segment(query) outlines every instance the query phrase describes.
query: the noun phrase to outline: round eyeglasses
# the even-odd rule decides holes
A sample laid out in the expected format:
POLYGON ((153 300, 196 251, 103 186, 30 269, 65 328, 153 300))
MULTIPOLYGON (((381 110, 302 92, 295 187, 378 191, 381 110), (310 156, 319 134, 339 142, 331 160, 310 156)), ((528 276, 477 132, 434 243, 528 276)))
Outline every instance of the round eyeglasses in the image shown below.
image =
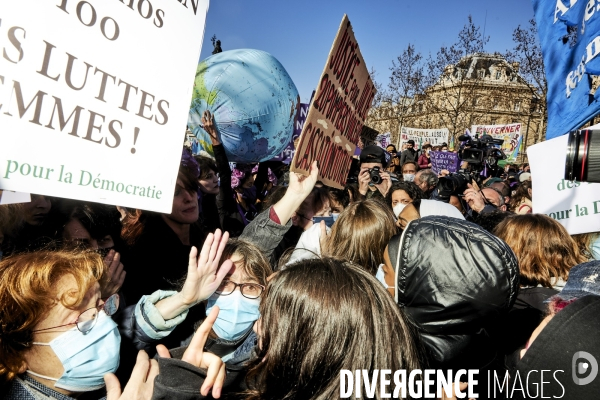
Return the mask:
POLYGON ((75 322, 43 329, 35 330, 32 332, 39 332, 57 328, 72 325, 76 325, 77 329, 84 334, 86 334, 92 330, 96 323, 99 312, 104 311, 106 315, 110 317, 116 313, 119 307, 119 294, 114 294, 105 299, 99 299, 97 306, 88 309, 79 314, 75 322))
POLYGON ((261 295, 265 288, 263 285, 256 284, 252 283, 243 283, 239 284, 229 280, 223 280, 220 285, 215 292, 220 295, 228 295, 234 292, 238 286, 240 287, 240 291, 243 296, 250 299, 256 299, 261 295))

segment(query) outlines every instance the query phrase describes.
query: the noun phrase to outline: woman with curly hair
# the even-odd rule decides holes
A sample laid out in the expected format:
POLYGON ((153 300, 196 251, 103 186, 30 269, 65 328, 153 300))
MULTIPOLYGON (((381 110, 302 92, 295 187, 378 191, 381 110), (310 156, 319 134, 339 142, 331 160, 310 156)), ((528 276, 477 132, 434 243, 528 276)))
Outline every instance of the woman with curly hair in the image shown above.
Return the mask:
POLYGON ((510 211, 511 211, 517 214, 532 214, 532 188, 531 181, 525 181, 520 184, 516 190, 515 195, 512 196, 510 203, 510 211))

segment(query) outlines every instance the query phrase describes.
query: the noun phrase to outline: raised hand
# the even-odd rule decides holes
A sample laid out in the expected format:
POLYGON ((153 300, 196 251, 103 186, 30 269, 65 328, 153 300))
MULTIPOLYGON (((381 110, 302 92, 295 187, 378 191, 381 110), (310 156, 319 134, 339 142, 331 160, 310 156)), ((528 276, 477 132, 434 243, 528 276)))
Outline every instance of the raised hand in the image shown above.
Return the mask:
MULTIPOLYGON (((204 351, 206 341, 219 312, 218 306, 215 306, 195 333, 188 347, 182 356, 182 360, 199 368, 207 370, 205 379, 200 391, 203 396, 207 396, 212 387, 212 397, 219 398, 222 390, 226 375, 225 366, 221 358, 211 353, 204 351)), ((159 344, 156 348, 159 356, 165 358, 170 358, 170 354, 166 347, 159 344)))
POLYGON ((218 228, 214 234, 209 234, 204 243, 201 251, 198 257, 196 248, 192 247, 189 258, 188 273, 185 282, 181 291, 181 296, 184 302, 191 305, 195 304, 210 297, 216 290, 229 271, 232 265, 231 261, 227 259, 219 269, 219 262, 224 249, 229 237, 228 231, 222 234, 218 228))
POLYGON ((126 273, 123 265, 120 261, 120 254, 111 249, 104 259, 104 263, 107 268, 106 272, 100 281, 101 293, 102 298, 108 298, 113 294, 118 292, 123 285, 126 273))
POLYGON ((316 183, 318 179, 318 172, 317 161, 313 161, 310 168, 310 172, 309 176, 305 176, 297 173, 290 172, 289 186, 287 191, 295 194, 302 197, 303 201, 310 194, 316 183))
POLYGON ((196 248, 193 246, 190 252, 187 276, 181 291, 174 295, 163 299, 155 304, 156 308, 165 320, 171 319, 179 315, 187 310, 201 301, 205 300, 213 294, 219 286, 224 278, 232 267, 232 261, 226 260, 219 269, 219 262, 229 237, 227 231, 223 234, 217 229, 214 234, 209 234, 204 243, 199 256, 196 248))
POLYGON ((213 145, 218 145, 222 142, 219 140, 215 122, 213 114, 212 116, 209 110, 205 110, 201 119, 201 122, 205 131, 210 135, 211 141, 213 145))
POLYGON ((123 392, 122 393, 119 381, 115 374, 111 373, 105 375, 104 378, 106 384, 107 394, 107 400, 150 400, 152 397, 155 377, 158 375, 158 364, 156 360, 150 360, 146 352, 141 349, 138 354, 135 366, 133 370, 130 378, 123 392))

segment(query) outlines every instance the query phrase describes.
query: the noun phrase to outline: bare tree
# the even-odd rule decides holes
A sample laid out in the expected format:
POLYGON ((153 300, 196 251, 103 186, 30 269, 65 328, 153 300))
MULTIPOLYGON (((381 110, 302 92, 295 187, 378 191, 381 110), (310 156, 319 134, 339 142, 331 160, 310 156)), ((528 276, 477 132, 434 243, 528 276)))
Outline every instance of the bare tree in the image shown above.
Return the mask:
POLYGON ((519 63, 519 73, 528 83, 531 91, 532 101, 528 110, 529 112, 528 118, 530 119, 532 114, 541 114, 541 123, 536 128, 534 132, 528 132, 534 136, 533 144, 543 139, 543 129, 547 122, 547 82, 542 53, 539 41, 535 19, 531 19, 527 27, 518 26, 513 33, 514 48, 506 52, 505 59, 519 63))
POLYGON ((392 62, 391 73, 388 84, 387 89, 379 88, 378 94, 380 97, 377 105, 374 104, 374 111, 370 118, 370 123, 379 127, 379 131, 390 131, 392 135, 392 142, 397 142, 400 127, 411 120, 411 116, 409 110, 416 95, 423 93, 425 87, 424 60, 422 54, 416 51, 414 45, 409 44, 407 48, 392 62))
POLYGON ((484 37, 479 26, 475 25, 471 16, 469 14, 467 23, 459 33, 457 42, 449 46, 442 46, 433 58, 430 54, 427 63, 427 75, 425 81, 428 87, 417 109, 429 115, 427 119, 430 128, 439 127, 446 127, 450 130, 450 134, 456 137, 464 132, 464 128, 473 123, 478 123, 481 116, 475 110, 483 110, 489 107, 495 107, 499 100, 496 96, 477 97, 485 77, 477 68, 477 59, 465 57, 482 53, 485 44, 489 41, 489 37, 484 37))

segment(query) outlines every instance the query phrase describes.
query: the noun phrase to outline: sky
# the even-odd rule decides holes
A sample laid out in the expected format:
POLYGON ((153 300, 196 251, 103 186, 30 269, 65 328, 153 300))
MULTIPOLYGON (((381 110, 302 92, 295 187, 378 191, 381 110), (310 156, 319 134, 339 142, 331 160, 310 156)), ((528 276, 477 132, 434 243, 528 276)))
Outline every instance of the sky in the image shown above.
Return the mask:
POLYGON ((266 51, 279 60, 297 86, 302 102, 307 103, 319 80, 344 13, 348 15, 368 69, 375 68, 376 74, 375 79, 383 85, 387 85, 393 60, 411 43, 424 55, 435 54, 442 45, 450 45, 457 41, 459 32, 468 21, 468 16, 472 15, 475 24, 480 26, 490 38, 484 50, 488 52, 503 52, 513 47, 512 33, 517 26, 527 26, 529 20, 534 17, 532 3, 528 0, 419 0, 415 1, 399 0, 306 0, 298 2, 287 0, 211 0, 208 12, 201 55, 201 60, 211 55, 213 48, 210 38, 214 35, 221 41, 223 50, 248 48, 266 51))

